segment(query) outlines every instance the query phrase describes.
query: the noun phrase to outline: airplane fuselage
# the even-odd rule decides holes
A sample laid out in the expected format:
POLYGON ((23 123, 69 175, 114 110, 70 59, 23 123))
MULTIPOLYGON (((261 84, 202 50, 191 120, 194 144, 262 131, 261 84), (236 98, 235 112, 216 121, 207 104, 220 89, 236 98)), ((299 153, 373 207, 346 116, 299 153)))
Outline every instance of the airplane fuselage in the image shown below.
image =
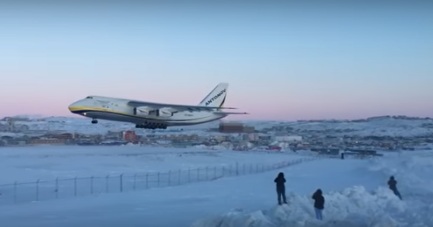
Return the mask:
POLYGON ((179 111, 173 112, 165 111, 164 108, 148 110, 132 106, 128 104, 131 100, 98 96, 89 96, 70 105, 69 110, 73 113, 94 119, 92 123, 96 123, 98 119, 117 121, 128 122, 136 124, 136 127, 141 128, 165 128, 169 126, 179 126, 199 124, 217 120, 226 117, 226 114, 216 113, 213 111, 179 111))

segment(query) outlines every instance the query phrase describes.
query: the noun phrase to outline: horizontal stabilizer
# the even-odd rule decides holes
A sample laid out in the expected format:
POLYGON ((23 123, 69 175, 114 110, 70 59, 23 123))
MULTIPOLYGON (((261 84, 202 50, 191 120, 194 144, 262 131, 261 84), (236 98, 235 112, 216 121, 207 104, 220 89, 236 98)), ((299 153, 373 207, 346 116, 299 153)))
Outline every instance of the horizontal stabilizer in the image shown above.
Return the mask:
POLYGON ((246 112, 213 112, 216 114, 228 115, 233 114, 250 114, 246 112))

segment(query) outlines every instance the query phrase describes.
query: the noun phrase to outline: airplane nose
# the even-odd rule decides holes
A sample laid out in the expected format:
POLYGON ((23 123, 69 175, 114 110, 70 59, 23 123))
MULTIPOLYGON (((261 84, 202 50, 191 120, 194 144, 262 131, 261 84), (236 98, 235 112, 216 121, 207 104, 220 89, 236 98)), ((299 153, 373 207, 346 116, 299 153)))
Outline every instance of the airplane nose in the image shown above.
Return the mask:
POLYGON ((72 104, 68 106, 68 108, 70 112, 74 112, 74 109, 76 109, 76 105, 72 104))
POLYGON ((75 102, 69 105, 68 107, 69 111, 73 113, 76 112, 79 108, 79 102, 81 101, 76 101, 78 102, 75 102))

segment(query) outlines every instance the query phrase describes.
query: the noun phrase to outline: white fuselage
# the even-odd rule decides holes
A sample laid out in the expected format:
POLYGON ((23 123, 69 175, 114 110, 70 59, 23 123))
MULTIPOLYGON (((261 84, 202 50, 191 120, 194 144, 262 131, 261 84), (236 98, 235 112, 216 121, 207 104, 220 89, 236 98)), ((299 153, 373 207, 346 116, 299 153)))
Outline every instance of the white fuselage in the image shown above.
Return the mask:
POLYGON ((97 96, 90 96, 86 98, 73 103, 69 106, 69 110, 73 113, 82 115, 94 119, 100 119, 117 121, 128 122, 138 125, 144 125, 155 124, 166 127, 167 126, 178 126, 199 124, 216 120, 226 117, 226 114, 216 113, 213 111, 181 111, 167 114, 162 110, 156 110, 160 112, 151 111, 147 112, 137 111, 136 107, 127 104, 132 100, 97 96))

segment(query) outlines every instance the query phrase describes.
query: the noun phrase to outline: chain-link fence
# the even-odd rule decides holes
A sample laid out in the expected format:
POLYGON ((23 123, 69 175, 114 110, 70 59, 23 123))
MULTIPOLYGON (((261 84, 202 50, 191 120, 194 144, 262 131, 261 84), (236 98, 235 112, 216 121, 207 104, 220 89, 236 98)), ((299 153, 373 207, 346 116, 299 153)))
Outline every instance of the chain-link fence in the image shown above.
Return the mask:
POLYGON ((8 184, 0 185, 0 204, 11 204, 28 202, 84 196, 105 193, 122 192, 148 189, 153 188, 175 186, 197 182, 210 181, 223 177, 227 177, 258 173, 274 170, 294 165, 307 161, 313 160, 316 158, 301 158, 299 159, 271 164, 258 163, 254 164, 237 163, 230 165, 208 167, 174 171, 128 174, 111 175, 103 176, 79 177, 64 179, 59 178, 49 181, 37 180, 33 182, 16 182, 12 184, 8 184))

